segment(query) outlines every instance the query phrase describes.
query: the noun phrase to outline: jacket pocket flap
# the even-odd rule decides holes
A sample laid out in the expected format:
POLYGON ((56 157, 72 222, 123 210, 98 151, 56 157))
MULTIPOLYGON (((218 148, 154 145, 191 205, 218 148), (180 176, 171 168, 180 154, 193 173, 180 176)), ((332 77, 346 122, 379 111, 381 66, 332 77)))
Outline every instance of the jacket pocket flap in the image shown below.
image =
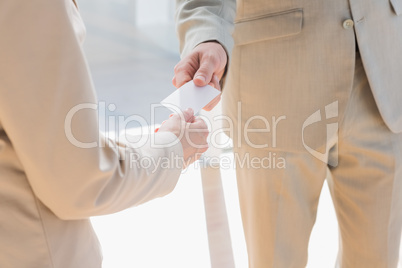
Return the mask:
POLYGON ((303 9, 294 9, 287 11, 268 15, 261 17, 241 20, 235 23, 235 30, 233 36, 236 45, 244 45, 250 43, 268 40, 297 34, 301 32, 303 15, 303 9))
POLYGON ((402 0, 390 0, 391 3, 395 12, 397 15, 401 15, 402 13, 402 0))

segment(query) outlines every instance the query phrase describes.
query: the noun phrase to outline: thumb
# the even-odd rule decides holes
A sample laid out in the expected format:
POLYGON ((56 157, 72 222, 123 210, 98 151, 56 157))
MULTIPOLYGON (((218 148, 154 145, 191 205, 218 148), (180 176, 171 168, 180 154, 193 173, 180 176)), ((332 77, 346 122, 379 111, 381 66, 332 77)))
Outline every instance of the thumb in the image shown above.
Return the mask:
POLYGON ((212 79, 212 76, 215 70, 215 62, 210 58, 204 57, 208 59, 201 59, 201 62, 200 67, 196 73, 195 72, 194 79, 193 79, 196 86, 203 86, 207 85, 212 79))
POLYGON ((194 120, 194 112, 192 108, 189 108, 184 111, 183 112, 183 117, 184 115, 185 122, 192 123, 194 120))

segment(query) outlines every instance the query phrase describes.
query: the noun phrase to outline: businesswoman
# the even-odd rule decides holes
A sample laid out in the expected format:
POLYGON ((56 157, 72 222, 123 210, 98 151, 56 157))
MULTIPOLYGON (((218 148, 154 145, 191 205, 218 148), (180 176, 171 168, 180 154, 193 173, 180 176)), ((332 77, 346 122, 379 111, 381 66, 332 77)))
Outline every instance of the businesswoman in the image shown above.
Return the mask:
POLYGON ((202 120, 193 117, 192 111, 186 111, 182 117, 176 115, 170 118, 151 139, 142 146, 136 146, 106 139, 98 130, 96 105, 97 101, 81 46, 85 33, 85 29, 73 0, 1 0, 0 5, 0 220, 0 268, 67 267, 81 268, 101 267, 101 254, 98 242, 88 218, 92 216, 113 213, 164 195, 173 190, 183 167, 177 159, 194 160, 195 154, 205 151, 206 139, 205 131, 185 133, 189 128, 207 129, 202 120), (138 157, 164 158, 164 167, 144 167, 129 164, 132 153, 138 157), (193 143, 203 148, 190 146, 188 140, 181 136, 190 138, 193 143), (151 140, 158 145, 153 147, 151 140), (72 117, 71 111, 76 111, 72 117))

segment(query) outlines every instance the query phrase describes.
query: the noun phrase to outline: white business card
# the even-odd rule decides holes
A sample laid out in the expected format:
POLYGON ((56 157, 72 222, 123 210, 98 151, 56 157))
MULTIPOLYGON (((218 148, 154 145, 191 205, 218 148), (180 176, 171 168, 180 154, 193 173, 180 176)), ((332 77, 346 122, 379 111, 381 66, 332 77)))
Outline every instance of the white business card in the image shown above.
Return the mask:
POLYGON ((183 111, 188 108, 192 108, 194 110, 194 114, 196 114, 211 101, 221 93, 221 92, 213 87, 208 85, 201 87, 196 86, 192 80, 178 89, 166 98, 160 103, 174 112, 183 111))

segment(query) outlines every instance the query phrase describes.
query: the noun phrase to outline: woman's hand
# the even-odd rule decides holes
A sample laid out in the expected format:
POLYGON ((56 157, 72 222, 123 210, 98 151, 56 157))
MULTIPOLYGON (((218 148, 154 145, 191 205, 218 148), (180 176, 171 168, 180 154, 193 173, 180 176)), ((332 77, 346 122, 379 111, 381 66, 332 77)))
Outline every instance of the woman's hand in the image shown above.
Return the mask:
POLYGON ((169 119, 164 122, 158 131, 169 131, 175 134, 179 138, 182 145, 183 151, 184 164, 183 169, 198 159, 208 148, 207 138, 209 133, 206 123, 199 117, 195 117, 193 110, 189 108, 181 114, 172 114, 169 119))

